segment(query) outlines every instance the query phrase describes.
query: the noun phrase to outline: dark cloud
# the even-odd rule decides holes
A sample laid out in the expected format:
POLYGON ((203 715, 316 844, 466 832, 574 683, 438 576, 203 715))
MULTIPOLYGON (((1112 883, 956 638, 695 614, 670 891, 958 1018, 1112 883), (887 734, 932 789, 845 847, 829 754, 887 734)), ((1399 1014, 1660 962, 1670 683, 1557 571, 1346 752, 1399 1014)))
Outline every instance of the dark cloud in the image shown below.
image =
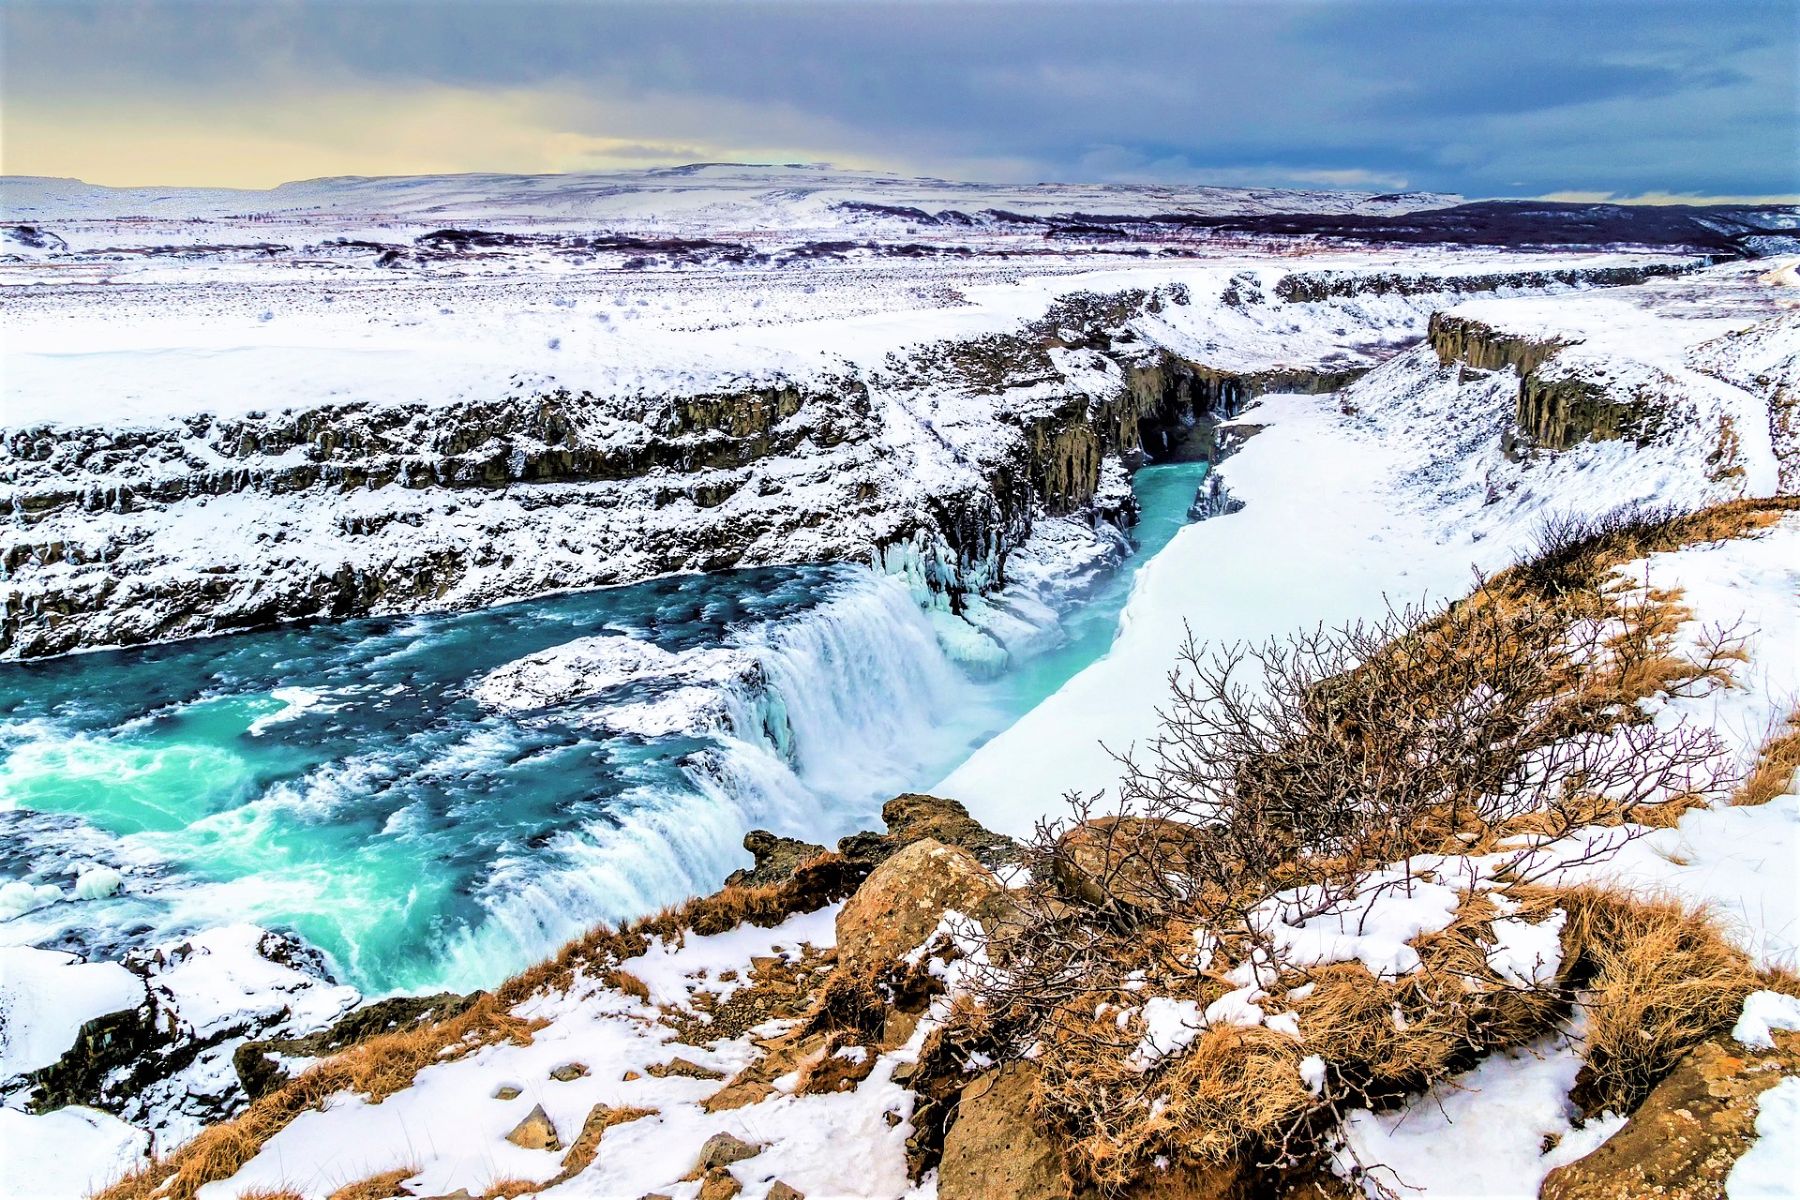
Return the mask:
POLYGON ((769 145, 771 128, 811 157, 877 160, 920 171, 987 169, 1019 178, 1204 178, 1211 171, 1235 183, 1360 176, 1485 196, 1556 191, 1779 193, 1800 191, 1795 141, 1800 5, 1758 0, 1368 0, 1163 3, 841 2, 586 2, 242 0, 210 3, 8 0, 3 95, 49 102, 190 94, 232 105, 274 88, 331 90, 365 84, 554 89, 594 101, 567 116, 571 131, 641 142, 647 158, 669 145, 769 145))

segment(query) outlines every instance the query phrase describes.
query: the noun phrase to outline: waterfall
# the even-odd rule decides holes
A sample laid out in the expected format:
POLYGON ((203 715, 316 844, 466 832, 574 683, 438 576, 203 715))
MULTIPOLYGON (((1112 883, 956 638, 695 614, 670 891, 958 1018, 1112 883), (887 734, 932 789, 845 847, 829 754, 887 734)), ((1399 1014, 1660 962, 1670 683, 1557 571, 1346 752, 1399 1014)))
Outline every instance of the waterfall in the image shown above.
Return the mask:
POLYGON ((834 583, 829 598, 800 615, 735 631, 730 639, 758 668, 722 682, 705 746, 684 757, 679 781, 628 791, 605 817, 556 835, 549 843, 502 856, 480 889, 484 920, 451 934, 431 986, 472 987, 492 983, 496 961, 519 962, 541 957, 597 921, 621 921, 714 888, 732 868, 749 863, 740 841, 744 830, 757 827, 824 842, 879 822, 879 804, 921 777, 921 767, 952 760, 967 738, 943 714, 967 705, 971 685, 902 581, 859 569, 834 583))

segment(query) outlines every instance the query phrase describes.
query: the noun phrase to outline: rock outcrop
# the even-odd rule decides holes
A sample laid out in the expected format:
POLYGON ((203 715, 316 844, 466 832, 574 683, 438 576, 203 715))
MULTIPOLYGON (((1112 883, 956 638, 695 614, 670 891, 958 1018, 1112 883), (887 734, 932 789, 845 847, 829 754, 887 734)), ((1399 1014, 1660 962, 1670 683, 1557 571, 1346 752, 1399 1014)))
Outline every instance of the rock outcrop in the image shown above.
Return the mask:
POLYGON ((927 941, 948 911, 971 914, 1002 889, 995 876, 968 851, 927 838, 912 842, 881 864, 845 903, 836 920, 839 964, 852 969, 876 967, 902 956, 927 941))
POLYGON ((938 1178, 938 1193, 942 1200, 1073 1200, 1078 1191, 1063 1166, 1062 1155, 1030 1108, 1036 1070, 1027 1061, 988 1070, 967 1084, 961 1091, 954 1122, 946 1133, 938 1178))
POLYGON ((1021 847, 1009 837, 992 832, 970 816, 965 806, 955 800, 916 793, 905 793, 886 802, 881 810, 886 833, 862 832, 840 840, 837 851, 852 862, 872 869, 911 843, 928 838, 969 851, 981 864, 993 870, 1018 859, 1021 847))
POLYGON ((1589 1155, 1549 1173, 1540 1190, 1541 1200, 1635 1200, 1653 1195, 1671 1200, 1712 1200, 1725 1194, 1725 1178, 1753 1140, 1759 1097, 1785 1077, 1800 1075, 1800 1035, 1777 1031, 1773 1051, 1756 1052, 1728 1038, 1706 1042, 1695 1048, 1656 1086, 1623 1127, 1589 1155))

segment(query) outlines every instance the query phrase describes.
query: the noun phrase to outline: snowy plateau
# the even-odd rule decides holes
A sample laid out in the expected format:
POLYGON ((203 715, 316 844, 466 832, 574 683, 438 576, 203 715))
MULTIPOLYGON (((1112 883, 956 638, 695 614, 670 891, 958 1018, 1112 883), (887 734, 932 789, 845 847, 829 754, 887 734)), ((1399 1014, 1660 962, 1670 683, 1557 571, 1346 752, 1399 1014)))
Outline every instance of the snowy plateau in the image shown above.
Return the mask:
MULTIPOLYGON (((1025 1166, 983 1185, 975 1171, 1008 1067, 977 1050, 945 1084, 946 1035, 1003 965, 981 933, 1002 898, 1041 883, 1007 851, 1077 795, 1116 796, 1122 753, 1154 744, 1182 639, 1243 644, 1452 601, 1540 549, 1545 527, 1651 505, 1686 512, 1767 500, 1771 516, 1743 534, 1627 556, 1618 587, 1678 609, 1668 644, 1696 656, 1734 630, 1728 682, 1640 701, 1648 724, 1711 729, 1734 777, 1754 773, 1800 701, 1800 506, 1800 371, 1800 210, 1464 202, 1456 196, 1093 186, 988 187, 818 168, 711 165, 627 174, 316 180, 263 191, 101 188, 62 179, 0 179, 0 496, 0 1144, 0 1197, 74 1200, 149 1165, 139 1197, 864 1197, 1079 1194, 1025 1166), (362 927, 328 936, 279 914, 306 908, 321 868, 257 877, 257 863, 333 822, 336 792, 403 793, 354 837, 421 839, 463 875, 383 881, 362 927), (735 895, 790 895, 806 874, 760 877, 779 842, 833 844, 869 878, 754 920, 639 927, 605 952, 555 948, 602 919, 620 927, 753 867, 735 895), (182 698, 61 695, 83 671, 186 670, 183 647, 324 631, 341 642, 257 642, 257 671, 342 669, 329 686, 289 677, 222 717, 234 661, 182 698), (916 931, 870 891, 920 847, 883 798, 903 790, 960 802, 928 835, 972 856, 916 931), (495 760, 529 774, 569 747, 610 755, 620 783, 577 828, 507 810, 495 760), (678 638, 667 594, 576 629, 572 610, 499 607, 702 577, 733 581, 695 601, 678 638), (302 758, 301 731, 351 741, 375 706, 424 765, 302 758), (1126 580, 1095 652, 1002 703, 1006 682, 1055 657, 1106 579, 1126 580), (830 1004, 881 928, 891 1011, 854 1037, 830 1004), (1167 537, 1150 548, 1144 480, 1177 461, 1201 462, 1167 537), (426 717, 398 716, 429 674, 394 662, 463 655, 426 717), (226 761, 239 773, 203 814, 146 791, 151 775, 196 796, 226 761), (411 1037, 403 1080, 342 1066, 411 1037), (424 966, 375 934, 418 908, 424 966), (522 614, 567 626, 509 645, 522 614), (676 782, 631 774, 667 748, 676 782), (492 629, 423 623, 511 611, 492 629)), ((1278 891, 1247 915, 1291 967, 1360 969, 1394 987, 1420 972, 1422 948, 1483 906, 1484 972, 1526 991, 1563 981, 1573 918, 1507 889, 1618 886, 1709 906, 1760 984, 1731 1015, 1729 1045, 1782 1078, 1750 1103, 1726 1195, 1776 1196, 1800 1174, 1799 1003, 1769 982, 1800 965, 1800 785, 1791 766, 1760 804, 1694 803, 1658 817, 1507 835, 1373 870, 1353 915, 1278 891)), ((1530 1038, 1491 1047, 1410 1094, 1337 1112, 1324 1180, 1367 1196, 1535 1196, 1635 1137, 1631 1114, 1578 1104, 1593 1021, 1583 998, 1530 1038)), ((1301 1039, 1308 995, 1220 945, 1212 993, 1132 996, 1104 1014, 1131 1038, 1123 1067, 1151 1081, 1221 1028, 1301 1039)), ((1329 1096, 1343 1064, 1295 1053, 1306 1089, 1329 1096)), ((1214 1195, 1159 1156, 1170 1197, 1214 1195)), ((1035 1132, 1007 1160, 1038 1163, 1035 1132)))

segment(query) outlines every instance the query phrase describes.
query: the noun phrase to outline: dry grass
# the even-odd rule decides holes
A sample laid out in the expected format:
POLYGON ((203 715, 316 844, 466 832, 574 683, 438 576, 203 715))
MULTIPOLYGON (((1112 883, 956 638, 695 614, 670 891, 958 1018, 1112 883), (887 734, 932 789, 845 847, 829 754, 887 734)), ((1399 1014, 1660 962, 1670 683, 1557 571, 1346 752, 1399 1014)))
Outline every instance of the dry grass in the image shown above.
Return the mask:
MULTIPOLYGON (((1282 981, 1288 988, 1311 986, 1294 1004, 1307 1051, 1321 1055, 1334 1073, 1327 1089, 1335 1104, 1376 1105, 1426 1088, 1463 1069, 1491 1048, 1520 1044, 1552 1028, 1569 1008, 1561 989, 1520 987, 1496 974, 1486 956, 1494 941, 1491 925, 1499 913, 1487 895, 1468 896, 1447 928, 1415 940, 1422 965, 1399 979, 1378 979, 1360 963, 1337 963, 1298 973, 1282 981)), ((1550 915, 1547 911, 1519 913, 1527 921, 1550 915)))
POLYGON ((1733 805, 1762 805, 1787 792, 1794 786, 1796 773, 1800 768, 1800 709, 1795 709, 1768 737, 1761 748, 1755 767, 1732 798, 1733 805))
POLYGON ((1692 545, 1742 538, 1772 525, 1785 514, 1800 511, 1800 496, 1740 499, 1691 513, 1651 507, 1629 507, 1595 519, 1564 518, 1548 521, 1540 531, 1538 549, 1533 558, 1503 572, 1495 581, 1536 596, 1552 598, 1572 589, 1596 586, 1621 565, 1653 553, 1668 552, 1692 545))
POLYGON ((1576 1099, 1585 1112, 1630 1112, 1690 1048, 1734 1023, 1747 996, 1765 985, 1746 954, 1728 940, 1710 913, 1672 898, 1639 896, 1592 886, 1561 890, 1555 901, 1568 915, 1563 931, 1565 987, 1581 989, 1588 1016, 1586 1059, 1576 1089, 1576 1099))
POLYGON ((344 1185, 330 1194, 327 1200, 389 1200, 406 1195, 399 1185, 419 1172, 419 1168, 415 1165, 384 1172, 344 1185))
POLYGON ((580 970, 603 971, 645 952, 652 937, 678 942, 690 932, 704 936, 723 932, 747 924, 770 928, 801 912, 813 911, 848 895, 862 879, 863 870, 834 852, 821 853, 801 864, 789 880, 773 885, 730 886, 712 894, 691 899, 617 929, 603 924, 563 946, 556 955, 508 980, 495 992, 509 1008, 543 992, 568 989, 580 970))
POLYGON ((509 1013, 494 996, 484 996, 452 1018, 374 1037, 322 1062, 255 1101, 236 1119, 209 1127, 171 1155, 151 1163, 99 1193, 96 1200, 147 1200, 153 1193, 161 1200, 190 1200, 203 1184, 231 1177, 259 1152, 267 1141, 305 1111, 321 1107, 330 1097, 343 1093, 360 1094, 377 1103, 411 1085, 420 1070, 435 1063, 452 1060, 482 1046, 505 1041, 528 1045, 534 1025, 509 1013))
POLYGON ((630 994, 647 999, 648 989, 615 964, 645 952, 653 936, 677 941, 687 933, 714 934, 746 923, 767 927, 842 897, 860 880, 859 869, 828 852, 803 863, 791 880, 776 885, 731 888, 678 905, 618 930, 603 925, 564 946, 556 956, 517 975, 452 1018, 374 1037, 322 1062, 252 1103, 239 1117, 208 1128, 181 1149, 134 1172, 97 1194, 96 1200, 189 1200, 203 1184, 231 1177, 274 1135, 301 1114, 342 1092, 362 1095, 376 1103, 411 1085, 420 1069, 499 1041, 528 1043, 534 1026, 511 1014, 515 1007, 539 993, 571 987, 578 971, 611 972, 610 980, 630 994))
POLYGON ((480 1200, 514 1200, 518 1197, 535 1194, 543 1190, 547 1185, 523 1179, 502 1179, 489 1184, 482 1194, 480 1200))

